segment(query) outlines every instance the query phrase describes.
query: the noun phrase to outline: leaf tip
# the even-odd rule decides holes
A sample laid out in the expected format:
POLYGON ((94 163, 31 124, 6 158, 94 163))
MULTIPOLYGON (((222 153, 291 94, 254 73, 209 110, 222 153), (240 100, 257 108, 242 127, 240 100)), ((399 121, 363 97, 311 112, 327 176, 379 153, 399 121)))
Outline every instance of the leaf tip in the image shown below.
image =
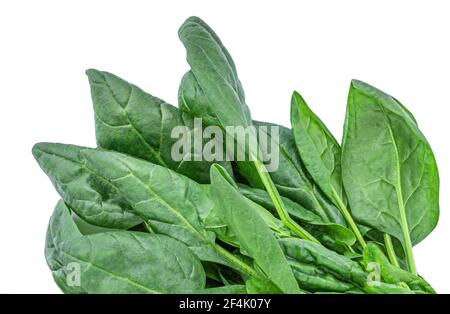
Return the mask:
POLYGON ((32 153, 35 159, 37 160, 42 154, 43 150, 49 143, 41 142, 34 144, 32 148, 32 153))
POLYGON ((100 71, 96 69, 90 68, 86 70, 85 73, 90 81, 98 79, 102 74, 103 72, 100 71))

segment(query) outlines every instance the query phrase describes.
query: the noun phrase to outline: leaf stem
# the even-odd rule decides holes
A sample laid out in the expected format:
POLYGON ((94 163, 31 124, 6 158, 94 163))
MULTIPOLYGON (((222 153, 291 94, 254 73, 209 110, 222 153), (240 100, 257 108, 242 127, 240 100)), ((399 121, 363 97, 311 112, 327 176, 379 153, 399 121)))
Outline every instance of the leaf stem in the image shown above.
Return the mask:
POLYGON ((404 247, 409 270, 412 274, 417 275, 417 271, 416 269, 415 262, 412 249, 412 245, 410 236, 408 226, 406 215, 404 210, 400 210, 401 226, 402 231, 404 240, 404 247))
POLYGON ((223 248, 219 245, 216 244, 215 247, 217 252, 227 260, 233 264, 238 268, 249 275, 253 277, 259 277, 256 271, 250 266, 244 262, 239 259, 235 256, 223 248))
POLYGON ((389 234, 384 234, 384 240, 388 256, 391 263, 393 265, 397 267, 400 267, 397 259, 395 251, 393 245, 391 237, 389 234))
POLYGON ((316 238, 303 228, 290 217, 277 190, 264 165, 259 159, 253 157, 253 160, 258 173, 273 203, 280 218, 288 228, 301 238, 304 239, 309 240, 316 243, 320 243, 316 238))
POLYGON ((364 249, 367 245, 362 235, 359 230, 350 213, 333 186, 331 187, 334 198, 339 208, 345 219, 351 228, 355 235, 362 248, 364 249))

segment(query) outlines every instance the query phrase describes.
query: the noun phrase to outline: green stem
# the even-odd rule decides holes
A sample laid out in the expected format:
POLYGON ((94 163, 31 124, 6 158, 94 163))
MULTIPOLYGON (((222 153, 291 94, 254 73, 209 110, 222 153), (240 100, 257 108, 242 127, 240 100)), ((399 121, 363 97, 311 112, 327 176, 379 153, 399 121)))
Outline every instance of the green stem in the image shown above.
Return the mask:
MULTIPOLYGON (((396 192, 397 196, 398 206, 400 216, 404 247, 409 270, 412 274, 417 275, 416 267, 412 250, 412 246, 406 214, 406 210, 403 198, 402 184, 401 175, 401 164, 399 156, 400 156, 399 152, 395 138, 394 133, 390 124, 388 123, 388 128, 390 136, 393 146, 396 159, 396 173, 397 181, 395 187, 396 192)), ((383 106, 380 106, 385 116, 386 122, 389 122, 387 114, 383 108, 383 106)))
POLYGON ((367 246, 365 241, 357 226, 352 217, 350 213, 345 205, 334 188, 335 187, 331 187, 334 198, 339 208, 345 219, 354 233, 358 241, 363 249, 367 246))
POLYGON ((408 227, 407 219, 404 210, 400 210, 400 212, 401 226, 404 240, 405 252, 409 270, 412 274, 417 275, 417 271, 416 269, 415 262, 412 249, 412 245, 409 232, 408 227))
POLYGON ((263 163, 259 160, 254 157, 253 160, 258 173, 273 203, 280 218, 286 226, 302 239, 309 240, 316 243, 320 243, 317 239, 308 232, 292 219, 285 208, 282 200, 272 180, 267 172, 265 167, 263 163))
POLYGON ((397 267, 400 267, 397 259, 395 251, 393 245, 392 240, 389 234, 384 234, 384 240, 388 256, 391 263, 393 265, 397 267))
POLYGON ((355 253, 355 250, 349 245, 347 245, 347 247, 351 253, 355 253))
POLYGON ((259 277, 256 271, 250 266, 244 262, 239 259, 235 256, 220 246, 219 245, 215 245, 216 251, 227 260, 231 263, 235 265, 238 269, 243 271, 245 273, 253 277, 259 277))

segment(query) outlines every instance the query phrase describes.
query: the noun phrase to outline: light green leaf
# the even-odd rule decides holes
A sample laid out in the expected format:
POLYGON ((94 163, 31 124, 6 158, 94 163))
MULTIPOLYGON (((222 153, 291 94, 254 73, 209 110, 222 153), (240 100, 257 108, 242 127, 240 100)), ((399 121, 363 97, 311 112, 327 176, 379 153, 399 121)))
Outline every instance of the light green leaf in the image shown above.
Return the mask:
POLYGON ((346 120, 344 131, 342 165, 344 186, 352 209, 352 213, 357 221, 391 235, 400 240, 403 244, 411 273, 416 273, 411 247, 425 238, 436 226, 439 214, 439 183, 437 167, 430 146, 412 118, 394 98, 367 84, 354 80, 350 87, 346 120))

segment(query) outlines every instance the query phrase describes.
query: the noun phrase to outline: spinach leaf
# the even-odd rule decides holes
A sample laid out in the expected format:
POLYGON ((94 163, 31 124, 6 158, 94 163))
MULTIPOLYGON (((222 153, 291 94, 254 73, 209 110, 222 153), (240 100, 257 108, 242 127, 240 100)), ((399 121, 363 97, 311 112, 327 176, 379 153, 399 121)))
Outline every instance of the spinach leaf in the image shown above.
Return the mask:
POLYGON ((241 126, 246 127, 252 125, 249 109, 245 103, 245 98, 242 86, 238 78, 235 65, 230 55, 218 37, 210 27, 203 21, 196 17, 189 17, 180 28, 178 33, 179 37, 186 49, 187 53, 187 60, 191 68, 191 74, 186 74, 185 79, 190 80, 195 80, 202 92, 204 102, 186 103, 189 107, 192 114, 198 117, 203 117, 206 111, 205 117, 210 117, 208 121, 214 121, 214 125, 223 126, 241 126))
MULTIPOLYGON (((106 228, 91 224, 87 222, 82 218, 75 213, 74 210, 69 208, 71 210, 72 218, 76 225, 78 230, 84 235, 86 235, 105 232, 116 231, 121 229, 106 228)), ((138 224, 136 227, 139 226, 138 224)))
MULTIPOLYGON (((190 111, 194 116, 201 117, 205 116, 208 121, 220 127, 227 132, 227 127, 238 126, 247 130, 250 143, 257 141, 249 110, 246 104, 242 87, 237 75, 233 60, 217 36, 207 24, 197 17, 189 17, 179 29, 179 37, 186 49, 188 62, 191 68, 192 75, 185 75, 186 80, 194 81, 203 94, 202 99, 206 102, 193 103, 190 111)), ((250 161, 252 161, 261 180, 268 192, 282 221, 299 236, 317 242, 316 239, 294 221, 290 217, 284 207, 280 196, 261 159, 260 147, 254 148, 251 144, 249 150, 246 146, 246 140, 234 134, 230 134, 237 144, 239 150, 246 153, 250 161)), ((180 91, 181 97, 184 93, 180 91)), ((185 86, 182 82, 181 87, 185 86)))
MULTIPOLYGON (((222 218, 220 211, 220 207, 216 206, 210 211, 208 216, 204 221, 204 227, 208 230, 213 231, 220 240, 232 246, 240 248, 240 245, 235 233, 233 231, 222 218)), ((275 217, 265 208, 256 202, 248 198, 248 206, 252 207, 254 211, 258 213, 268 227, 279 237, 286 237, 291 236, 290 230, 285 226, 283 222, 275 217)), ((208 193, 212 199, 210 194, 211 186, 203 186, 208 193)), ((238 188, 234 181, 230 180, 230 184, 236 188, 238 188)), ((267 201, 272 207, 273 205, 269 197, 267 196, 267 201)), ((268 194, 264 191, 260 190, 266 195, 268 194)), ((245 192, 241 194, 245 196, 245 192)))
MULTIPOLYGON (((99 147, 124 153, 147 160, 151 162, 171 169, 187 176, 201 183, 209 183, 209 168, 213 163, 202 158, 202 148, 205 143, 205 139, 196 147, 194 137, 196 131, 201 133, 195 138, 202 138, 202 130, 195 129, 194 120, 191 116, 178 110, 173 106, 145 92, 138 87, 110 73, 91 69, 86 71, 89 79, 95 115, 97 143, 99 147), (185 127, 188 132, 186 142, 190 147, 181 160, 174 160, 171 153, 174 146, 180 140, 177 134, 171 135, 175 127, 185 127)), ((218 162, 232 174, 230 162, 218 162)), ((217 140, 213 138, 207 142, 217 140)))
POLYGON ((179 37, 185 47, 189 69, 182 79, 178 94, 179 110, 113 74, 92 69, 87 70, 95 114, 97 148, 40 142, 33 147, 33 155, 62 198, 55 208, 47 230, 45 257, 56 283, 66 293, 344 293, 435 293, 434 289, 417 273, 411 248, 432 231, 439 219, 439 177, 434 156, 412 113, 396 99, 360 81, 351 81, 342 147, 297 92, 293 93, 291 104, 292 129, 252 120, 234 62, 219 38, 209 26, 197 17, 190 17, 179 29, 179 37), (225 157, 226 161, 217 163, 215 157, 225 157))
POLYGON ((391 264, 388 259, 383 253, 382 251, 375 243, 369 242, 363 253, 363 261, 366 268, 367 269, 371 263, 376 263, 378 266, 381 273, 382 278, 386 283, 395 284, 399 284, 403 283, 407 285, 411 289, 418 292, 435 294, 435 290, 422 278, 416 275, 410 273, 391 264))
POLYGON ((315 243, 297 238, 285 238, 279 240, 281 247, 293 269, 297 280, 301 288, 308 289, 315 291, 329 290, 341 292, 353 292, 361 290, 367 293, 413 293, 410 289, 398 285, 379 282, 372 284, 369 279, 369 275, 357 262, 315 243))
POLYGON ((275 285, 285 293, 301 293, 290 268, 277 242, 275 237, 258 212, 256 212, 247 199, 240 194, 236 187, 231 185, 224 169, 217 165, 213 165, 211 169, 211 194, 222 218, 233 231, 244 251, 255 260, 255 262, 275 285))
POLYGON ((61 200, 56 207, 48 228, 46 248, 46 258, 56 282, 64 292, 75 293, 177 293, 200 289, 205 286, 205 275, 200 262, 190 250, 180 242, 165 236, 126 231, 116 231, 83 236, 78 232, 67 207, 61 200))
POLYGON ((130 214, 143 220, 155 233, 168 235, 186 244, 201 260, 220 263, 234 267, 241 271, 253 274, 253 270, 249 267, 235 258, 232 254, 214 243, 214 234, 205 230, 201 223, 201 219, 207 216, 213 205, 204 193, 200 185, 188 178, 158 165, 120 153, 70 145, 46 143, 40 143, 35 146, 34 151, 38 161, 42 168, 56 184, 57 189, 63 198, 71 207, 75 208, 79 205, 89 204, 76 210, 81 217, 88 217, 89 210, 94 209, 103 213, 103 209, 111 205, 123 214, 130 214), (81 204, 77 203, 77 199, 82 199, 81 204), (69 180, 71 184, 63 184, 69 180))
POLYGON ((352 213, 357 221, 386 233, 400 240, 403 244, 410 272, 417 274, 411 247, 426 237, 437 224, 439 212, 438 197, 439 182, 437 168, 431 148, 409 113, 392 97, 369 85, 359 81, 353 80, 350 87, 342 147, 342 169, 344 186, 352 209, 352 213))
POLYGON ((351 228, 363 249, 366 244, 346 205, 347 202, 343 187, 341 168, 341 148, 332 134, 321 120, 313 113, 299 93, 294 92, 291 104, 291 116, 292 132, 294 136, 298 152, 306 168, 316 183, 335 205, 340 209, 348 224, 351 228))
POLYGON ((94 225, 110 228, 127 229, 141 223, 143 219, 136 215, 127 201, 115 187, 100 177, 93 175, 85 166, 80 156, 81 147, 72 145, 66 145, 39 143, 34 146, 32 151, 35 158, 43 170, 49 177, 58 192, 64 200, 74 211, 79 216, 84 220, 94 225))
POLYGON ((290 261, 297 263, 299 272, 301 271, 302 264, 309 264, 334 276, 340 279, 363 287, 366 283, 367 275, 365 271, 360 267, 358 263, 346 257, 317 244, 296 238, 286 238, 284 239, 280 239, 279 242, 284 252, 290 261))

